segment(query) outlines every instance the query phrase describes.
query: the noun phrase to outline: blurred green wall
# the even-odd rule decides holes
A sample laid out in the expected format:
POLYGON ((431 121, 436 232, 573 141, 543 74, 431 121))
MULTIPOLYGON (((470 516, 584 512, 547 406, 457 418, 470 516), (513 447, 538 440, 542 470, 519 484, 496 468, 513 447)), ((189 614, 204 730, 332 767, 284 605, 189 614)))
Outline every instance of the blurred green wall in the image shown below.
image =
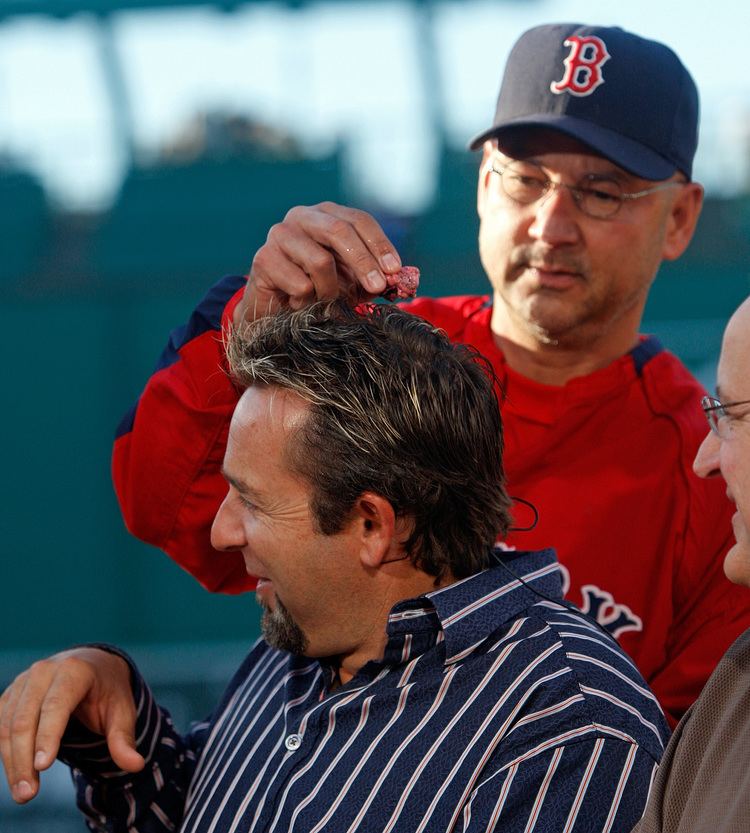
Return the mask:
POLYGON ((218 598, 204 592, 160 553, 132 539, 123 528, 110 482, 109 459, 114 427, 131 402, 160 348, 161 334, 168 322, 177 324, 189 310, 191 299, 153 298, 128 300, 80 298, 5 300, 0 309, 0 325, 6 340, 2 401, 3 424, 7 427, 4 457, 2 595, 0 618, 0 651, 61 646, 77 641, 156 642, 236 637, 256 627, 253 598, 218 598))

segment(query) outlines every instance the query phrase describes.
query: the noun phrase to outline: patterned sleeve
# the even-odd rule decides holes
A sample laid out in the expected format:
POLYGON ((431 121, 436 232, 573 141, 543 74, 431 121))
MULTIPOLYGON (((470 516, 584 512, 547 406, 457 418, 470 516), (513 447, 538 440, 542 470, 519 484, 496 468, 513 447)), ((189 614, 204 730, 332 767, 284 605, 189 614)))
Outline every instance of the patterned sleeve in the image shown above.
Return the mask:
POLYGON ((581 739, 571 743, 533 750, 487 774, 473 791, 469 799, 462 807, 454 829, 463 833, 485 833, 490 830, 514 833, 628 833, 643 814, 650 787, 658 765, 652 756, 636 744, 619 738, 601 736, 581 739))
POLYGON ((130 665, 134 699, 137 706, 136 733, 137 750, 145 757, 146 765, 142 771, 134 774, 119 770, 113 762, 104 739, 72 718, 64 736, 58 758, 71 767, 79 808, 84 815, 89 829, 98 833, 124 833, 136 829, 141 833, 162 833, 178 829, 183 815, 187 791, 198 758, 208 732, 208 723, 195 724, 184 738, 177 732, 168 713, 157 705, 150 690, 127 655, 111 647, 98 645, 123 657, 130 665))

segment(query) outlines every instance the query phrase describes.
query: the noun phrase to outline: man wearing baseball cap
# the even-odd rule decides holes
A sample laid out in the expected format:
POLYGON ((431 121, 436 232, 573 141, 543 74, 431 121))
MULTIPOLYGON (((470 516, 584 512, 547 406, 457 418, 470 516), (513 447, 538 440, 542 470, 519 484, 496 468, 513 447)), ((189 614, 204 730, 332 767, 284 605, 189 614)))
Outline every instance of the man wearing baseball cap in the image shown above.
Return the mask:
MULTIPOLYGON (((477 196, 480 254, 493 291, 489 296, 414 300, 408 308, 487 355, 502 383, 508 481, 512 494, 531 502, 539 512, 533 530, 512 532, 503 543, 514 548, 556 547, 568 581, 568 596, 615 635, 637 664, 673 722, 691 705, 724 650, 750 622, 747 592, 722 580, 721 560, 731 541, 730 506, 719 483, 695 479, 690 465, 703 433, 694 404, 703 391, 682 365, 653 338, 638 335, 648 291, 662 261, 677 259, 688 246, 701 208, 703 188, 692 181, 692 162, 697 142, 698 98, 693 79, 670 48, 616 28, 557 23, 524 33, 509 55, 493 123, 470 144, 482 151, 477 196)), ((209 528, 226 488, 219 474, 229 419, 238 395, 219 369, 225 363, 219 333, 223 324, 249 320, 285 305, 296 307, 344 293, 353 300, 377 295, 401 265, 398 254, 374 218, 357 209, 326 203, 292 209, 255 255, 249 277, 226 278, 211 290, 186 328, 176 333, 135 409, 122 423, 114 452, 114 479, 126 524, 136 535, 162 548, 211 590, 238 592, 254 586, 239 557, 211 550, 209 528)), ((531 526, 523 506, 517 507, 515 528, 531 526)))

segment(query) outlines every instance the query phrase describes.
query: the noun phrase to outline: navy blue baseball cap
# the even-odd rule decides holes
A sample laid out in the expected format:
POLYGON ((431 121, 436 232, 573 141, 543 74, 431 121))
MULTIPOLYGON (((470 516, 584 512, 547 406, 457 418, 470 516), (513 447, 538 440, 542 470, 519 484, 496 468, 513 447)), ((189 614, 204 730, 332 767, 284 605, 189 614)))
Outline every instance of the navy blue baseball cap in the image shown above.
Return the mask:
POLYGON ((698 93, 694 81, 675 53, 667 46, 617 28, 565 23, 535 27, 522 35, 510 52, 501 86, 493 125, 470 141, 469 149, 478 150, 487 139, 511 138, 514 131, 536 127, 555 129, 576 139, 632 174, 650 180, 667 179, 679 169, 690 179, 698 137, 698 93))

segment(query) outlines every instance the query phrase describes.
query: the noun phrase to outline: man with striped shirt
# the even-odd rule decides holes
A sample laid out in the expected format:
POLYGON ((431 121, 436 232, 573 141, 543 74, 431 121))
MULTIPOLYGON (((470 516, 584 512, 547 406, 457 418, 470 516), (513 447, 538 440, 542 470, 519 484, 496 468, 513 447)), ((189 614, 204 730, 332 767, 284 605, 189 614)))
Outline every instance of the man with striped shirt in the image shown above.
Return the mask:
POLYGON ((58 756, 72 767, 80 805, 92 830, 204 833, 351 831, 629 831, 643 810, 668 730, 661 711, 633 664, 605 631, 562 601, 560 572, 553 552, 493 552, 496 535, 508 531, 509 507, 502 466, 502 430, 491 370, 479 356, 416 316, 383 305, 357 312, 340 303, 316 305, 263 318, 229 340, 228 359, 235 380, 244 390, 232 420, 223 471, 230 489, 215 518, 211 541, 220 550, 239 551, 257 583, 264 637, 253 647, 211 718, 181 737, 158 706, 130 658, 110 646, 94 646, 67 651, 34 666, 17 679, 0 699, 0 751, 14 798, 25 803, 39 791, 39 774, 58 756))

